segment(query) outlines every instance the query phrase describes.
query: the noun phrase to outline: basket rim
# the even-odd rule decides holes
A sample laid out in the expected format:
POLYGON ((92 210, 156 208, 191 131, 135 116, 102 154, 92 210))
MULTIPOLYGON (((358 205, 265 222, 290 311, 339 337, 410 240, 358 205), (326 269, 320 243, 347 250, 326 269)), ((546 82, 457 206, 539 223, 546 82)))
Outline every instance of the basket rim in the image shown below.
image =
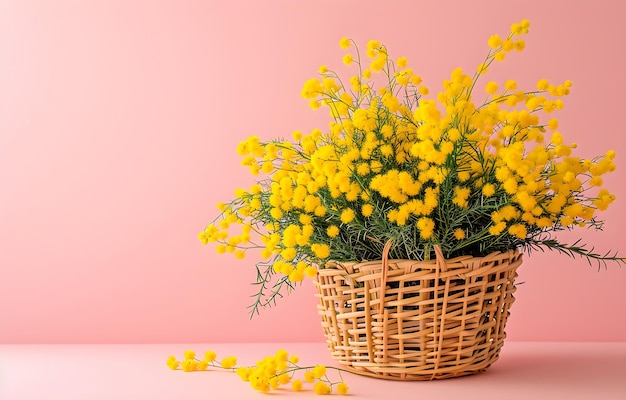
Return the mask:
MULTIPOLYGON (((482 256, 463 255, 452 258, 444 258, 445 262, 449 264, 461 263, 465 261, 471 260, 475 262, 488 262, 499 259, 515 259, 522 258, 523 254, 518 248, 508 250, 492 252, 486 255, 482 256)), ((331 260, 326 262, 319 270, 330 269, 344 269, 348 266, 353 267, 361 265, 370 265, 379 264, 386 260, 382 259, 355 261, 343 261, 331 260)), ((424 260, 397 258, 392 259, 387 259, 386 261, 393 264, 410 262, 422 265, 433 265, 437 263, 437 259, 424 260)))

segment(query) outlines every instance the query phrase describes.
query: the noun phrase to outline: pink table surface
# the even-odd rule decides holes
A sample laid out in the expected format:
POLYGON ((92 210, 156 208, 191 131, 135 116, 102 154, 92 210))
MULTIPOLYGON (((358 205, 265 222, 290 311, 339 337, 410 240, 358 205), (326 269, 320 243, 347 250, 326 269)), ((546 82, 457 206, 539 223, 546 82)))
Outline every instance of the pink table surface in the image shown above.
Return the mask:
MULTIPOLYGON (((302 363, 336 365, 330 358, 324 343, 257 344, 216 344, 42 345, 0 345, 0 400, 28 400, 173 399, 299 399, 318 398, 311 390, 295 393, 289 390, 276 391, 269 395, 256 392, 234 374, 222 371, 187 373, 169 370, 164 363, 169 354, 181 357, 186 349, 194 349, 199 355, 212 348, 221 357, 236 354, 241 364, 249 365, 280 348, 299 355, 302 363)), ((483 374, 439 381, 417 382, 393 382, 347 374, 343 377, 350 387, 350 398, 367 399, 532 399, 626 399, 626 343, 583 343, 507 342, 498 361, 483 374)))

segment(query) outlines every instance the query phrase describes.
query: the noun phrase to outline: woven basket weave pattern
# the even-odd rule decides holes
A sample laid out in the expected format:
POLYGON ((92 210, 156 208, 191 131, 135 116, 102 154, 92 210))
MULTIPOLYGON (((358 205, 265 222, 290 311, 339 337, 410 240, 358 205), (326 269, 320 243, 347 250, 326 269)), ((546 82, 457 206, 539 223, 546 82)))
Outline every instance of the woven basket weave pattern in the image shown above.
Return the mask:
POLYGON ((363 375, 396 380, 424 380, 448 378, 479 373, 496 361, 505 338, 504 328, 514 299, 516 270, 522 261, 521 253, 513 250, 478 258, 469 256, 445 260, 438 246, 436 261, 387 260, 387 245, 382 260, 359 263, 329 263, 326 268, 320 270, 316 282, 319 300, 318 310, 332 357, 348 369, 363 375))

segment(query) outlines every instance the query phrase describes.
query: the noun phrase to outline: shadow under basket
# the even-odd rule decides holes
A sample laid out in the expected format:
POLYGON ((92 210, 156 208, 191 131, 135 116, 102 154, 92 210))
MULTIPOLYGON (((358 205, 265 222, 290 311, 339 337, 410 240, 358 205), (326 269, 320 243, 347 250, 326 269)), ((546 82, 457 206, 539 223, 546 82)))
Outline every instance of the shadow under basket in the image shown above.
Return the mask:
POLYGON ((516 270, 522 262, 522 254, 516 250, 493 253, 484 257, 464 256, 445 260, 439 247, 435 247, 436 259, 427 261, 388 260, 389 242, 383 252, 382 261, 330 263, 320 270, 315 283, 320 301, 318 309, 331 356, 348 370, 366 376, 394 380, 426 380, 450 378, 480 373, 495 362, 504 343, 506 322, 514 299, 516 270))

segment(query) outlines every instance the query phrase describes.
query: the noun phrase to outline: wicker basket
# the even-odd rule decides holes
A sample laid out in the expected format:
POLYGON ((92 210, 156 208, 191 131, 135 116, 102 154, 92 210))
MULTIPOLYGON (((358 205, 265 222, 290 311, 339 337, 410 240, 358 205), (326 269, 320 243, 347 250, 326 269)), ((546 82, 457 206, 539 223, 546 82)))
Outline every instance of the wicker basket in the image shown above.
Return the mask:
POLYGON ((494 253, 484 257, 461 257, 445 260, 439 247, 435 248, 437 260, 423 261, 401 260, 388 260, 390 241, 384 248, 382 260, 358 263, 329 263, 325 269, 321 269, 315 282, 320 302, 318 309, 332 357, 349 370, 362 375, 394 380, 425 380, 449 378, 479 373, 487 368, 497 360, 506 335, 504 330, 511 305, 514 301, 516 269, 522 262, 521 254, 516 250, 494 253))

